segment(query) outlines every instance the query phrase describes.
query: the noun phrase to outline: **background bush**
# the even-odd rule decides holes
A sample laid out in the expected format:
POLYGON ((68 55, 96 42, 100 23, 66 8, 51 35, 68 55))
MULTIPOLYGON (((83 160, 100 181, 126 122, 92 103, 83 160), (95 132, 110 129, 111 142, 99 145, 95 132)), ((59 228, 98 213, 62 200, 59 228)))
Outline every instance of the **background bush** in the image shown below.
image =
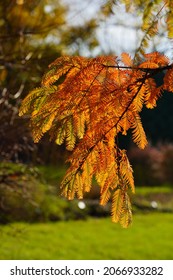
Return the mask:
POLYGON ((173 185, 173 169, 172 171, 173 163, 173 144, 158 144, 157 146, 153 146, 150 144, 143 150, 141 150, 134 146, 130 148, 128 153, 129 155, 130 162, 133 168, 134 172, 135 184, 139 186, 143 185, 144 186, 162 185, 165 184, 173 185))
POLYGON ((29 167, 22 164, 17 164, 4 162, 0 164, 0 223, 8 223, 14 221, 40 222, 51 221, 65 220, 72 219, 85 218, 88 209, 82 210, 78 207, 78 201, 69 202, 63 199, 58 196, 58 188, 51 186, 45 182, 42 177, 37 168, 29 167))

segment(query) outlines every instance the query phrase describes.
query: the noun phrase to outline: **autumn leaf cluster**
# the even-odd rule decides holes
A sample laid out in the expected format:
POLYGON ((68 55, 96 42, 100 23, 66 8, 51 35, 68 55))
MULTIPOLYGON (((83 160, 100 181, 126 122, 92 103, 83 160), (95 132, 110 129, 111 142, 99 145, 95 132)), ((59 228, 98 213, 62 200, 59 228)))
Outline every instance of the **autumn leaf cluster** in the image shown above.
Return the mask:
POLYGON ((20 110, 20 115, 27 114, 31 115, 31 124, 34 141, 38 142, 45 133, 49 132, 50 138, 60 145, 65 141, 67 150, 73 151, 68 159, 70 166, 61 184, 62 194, 69 199, 73 199, 76 195, 79 199, 83 198, 85 192, 89 192, 92 186, 92 179, 95 178, 100 188, 100 204, 105 205, 110 199, 112 202, 112 220, 120 223, 123 227, 127 227, 132 221, 132 215, 130 199, 130 192, 134 193, 135 189, 133 175, 133 171, 125 151, 120 149, 118 143, 118 136, 121 134, 126 135, 128 130, 130 130, 134 142, 139 148, 144 149, 147 144, 147 140, 140 116, 143 105, 150 109, 154 108, 158 99, 162 94, 164 90, 173 91, 172 76, 173 78, 173 70, 168 58, 162 54, 155 52, 149 54, 145 54, 143 61, 137 65, 134 65, 133 61, 127 53, 122 53, 121 60, 114 56, 103 56, 95 58, 88 58, 76 56, 66 56, 56 59, 50 66, 48 71, 43 77, 41 87, 33 90, 23 101, 20 110), (157 86, 154 77, 161 71, 166 71, 165 77, 162 85, 157 86))

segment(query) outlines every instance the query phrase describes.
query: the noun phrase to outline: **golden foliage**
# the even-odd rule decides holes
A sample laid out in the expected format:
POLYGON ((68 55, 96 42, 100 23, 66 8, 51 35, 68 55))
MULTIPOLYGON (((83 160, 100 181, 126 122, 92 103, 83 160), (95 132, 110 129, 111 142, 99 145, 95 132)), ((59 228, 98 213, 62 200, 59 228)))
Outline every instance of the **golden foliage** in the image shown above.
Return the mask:
POLYGON ((148 108, 152 108, 156 106, 156 102, 164 88, 173 92, 172 78, 173 74, 172 65, 169 65, 169 59, 160 53, 155 52, 144 56, 145 60, 137 66, 134 66, 132 60, 128 54, 122 53, 121 67, 116 56, 104 56, 95 58, 75 57, 68 56, 59 58, 50 65, 49 70, 43 78, 42 86, 32 91, 23 101, 20 110, 20 115, 27 114, 31 114, 31 124, 33 132, 33 137, 35 142, 39 141, 42 136, 45 132, 49 131, 51 139, 54 139, 59 146, 65 141, 67 149, 73 151, 69 159, 70 166, 61 184, 62 194, 69 199, 73 199, 76 195, 79 199, 83 198, 84 193, 90 191, 92 184, 92 178, 95 177, 100 187, 100 204, 104 205, 112 198, 112 220, 120 223, 123 227, 127 227, 132 221, 132 217, 131 206, 129 196, 129 191, 134 192, 135 190, 133 176, 133 171, 128 160, 125 150, 121 150, 118 146, 118 134, 126 134, 128 130, 132 130, 132 140, 143 150, 147 144, 147 140, 139 114, 144 106, 148 108), (158 87, 154 79, 155 74, 167 69, 163 85, 158 87))

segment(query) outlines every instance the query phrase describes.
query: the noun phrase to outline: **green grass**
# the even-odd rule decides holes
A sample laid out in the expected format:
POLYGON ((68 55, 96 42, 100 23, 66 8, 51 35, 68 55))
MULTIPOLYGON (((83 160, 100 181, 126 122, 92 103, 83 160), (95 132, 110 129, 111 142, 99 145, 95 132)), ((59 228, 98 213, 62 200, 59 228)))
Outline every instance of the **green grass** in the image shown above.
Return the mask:
POLYGON ((162 186, 139 186, 141 187, 136 186, 136 195, 145 195, 159 193, 173 193, 173 186, 169 186, 166 185, 162 186))
POLYGON ((107 259, 173 259, 173 244, 172 240, 173 230, 173 214, 163 213, 154 213, 150 214, 138 214, 134 215, 134 221, 131 227, 127 229, 123 229, 119 225, 112 223, 110 219, 91 219, 84 221, 73 221, 52 223, 40 224, 28 224, 24 223, 0 226, 0 235, 1 239, 0 254, 0 259, 54 259, 58 260, 62 259, 66 260, 71 259, 99 259, 97 260, 107 259))

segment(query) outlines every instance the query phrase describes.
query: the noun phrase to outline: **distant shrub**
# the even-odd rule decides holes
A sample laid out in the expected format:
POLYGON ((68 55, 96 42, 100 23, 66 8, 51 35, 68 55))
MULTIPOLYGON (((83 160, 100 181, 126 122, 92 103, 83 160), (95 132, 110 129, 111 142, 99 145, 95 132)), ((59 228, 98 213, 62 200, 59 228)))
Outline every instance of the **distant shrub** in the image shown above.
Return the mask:
POLYGON ((143 150, 139 150, 139 149, 135 147, 132 147, 129 151, 129 158, 134 170, 134 175, 135 181, 138 186, 142 185, 146 185, 147 186, 168 184, 173 185, 173 144, 169 143, 165 144, 158 144, 156 147, 149 145, 143 150))
POLYGON ((132 147, 129 151, 129 155, 130 163, 132 164, 134 172, 135 184, 139 186, 142 185, 150 186, 155 185, 162 185, 164 180, 162 172, 160 172, 160 168, 162 159, 162 153, 157 147, 153 147, 149 145, 143 150, 141 150, 136 147, 132 147))
POLYGON ((159 145, 158 147, 162 155, 160 166, 160 172, 162 172, 163 176, 164 182, 168 184, 173 185, 173 144, 171 143, 169 143, 165 145, 159 145))
POLYGON ((58 190, 44 182, 44 181, 36 168, 25 166, 27 165, 2 162, 0 165, 0 223, 7 223, 16 221, 39 222, 63 220, 85 218, 87 210, 80 210, 76 202, 71 203, 63 199, 58 196, 58 190))

